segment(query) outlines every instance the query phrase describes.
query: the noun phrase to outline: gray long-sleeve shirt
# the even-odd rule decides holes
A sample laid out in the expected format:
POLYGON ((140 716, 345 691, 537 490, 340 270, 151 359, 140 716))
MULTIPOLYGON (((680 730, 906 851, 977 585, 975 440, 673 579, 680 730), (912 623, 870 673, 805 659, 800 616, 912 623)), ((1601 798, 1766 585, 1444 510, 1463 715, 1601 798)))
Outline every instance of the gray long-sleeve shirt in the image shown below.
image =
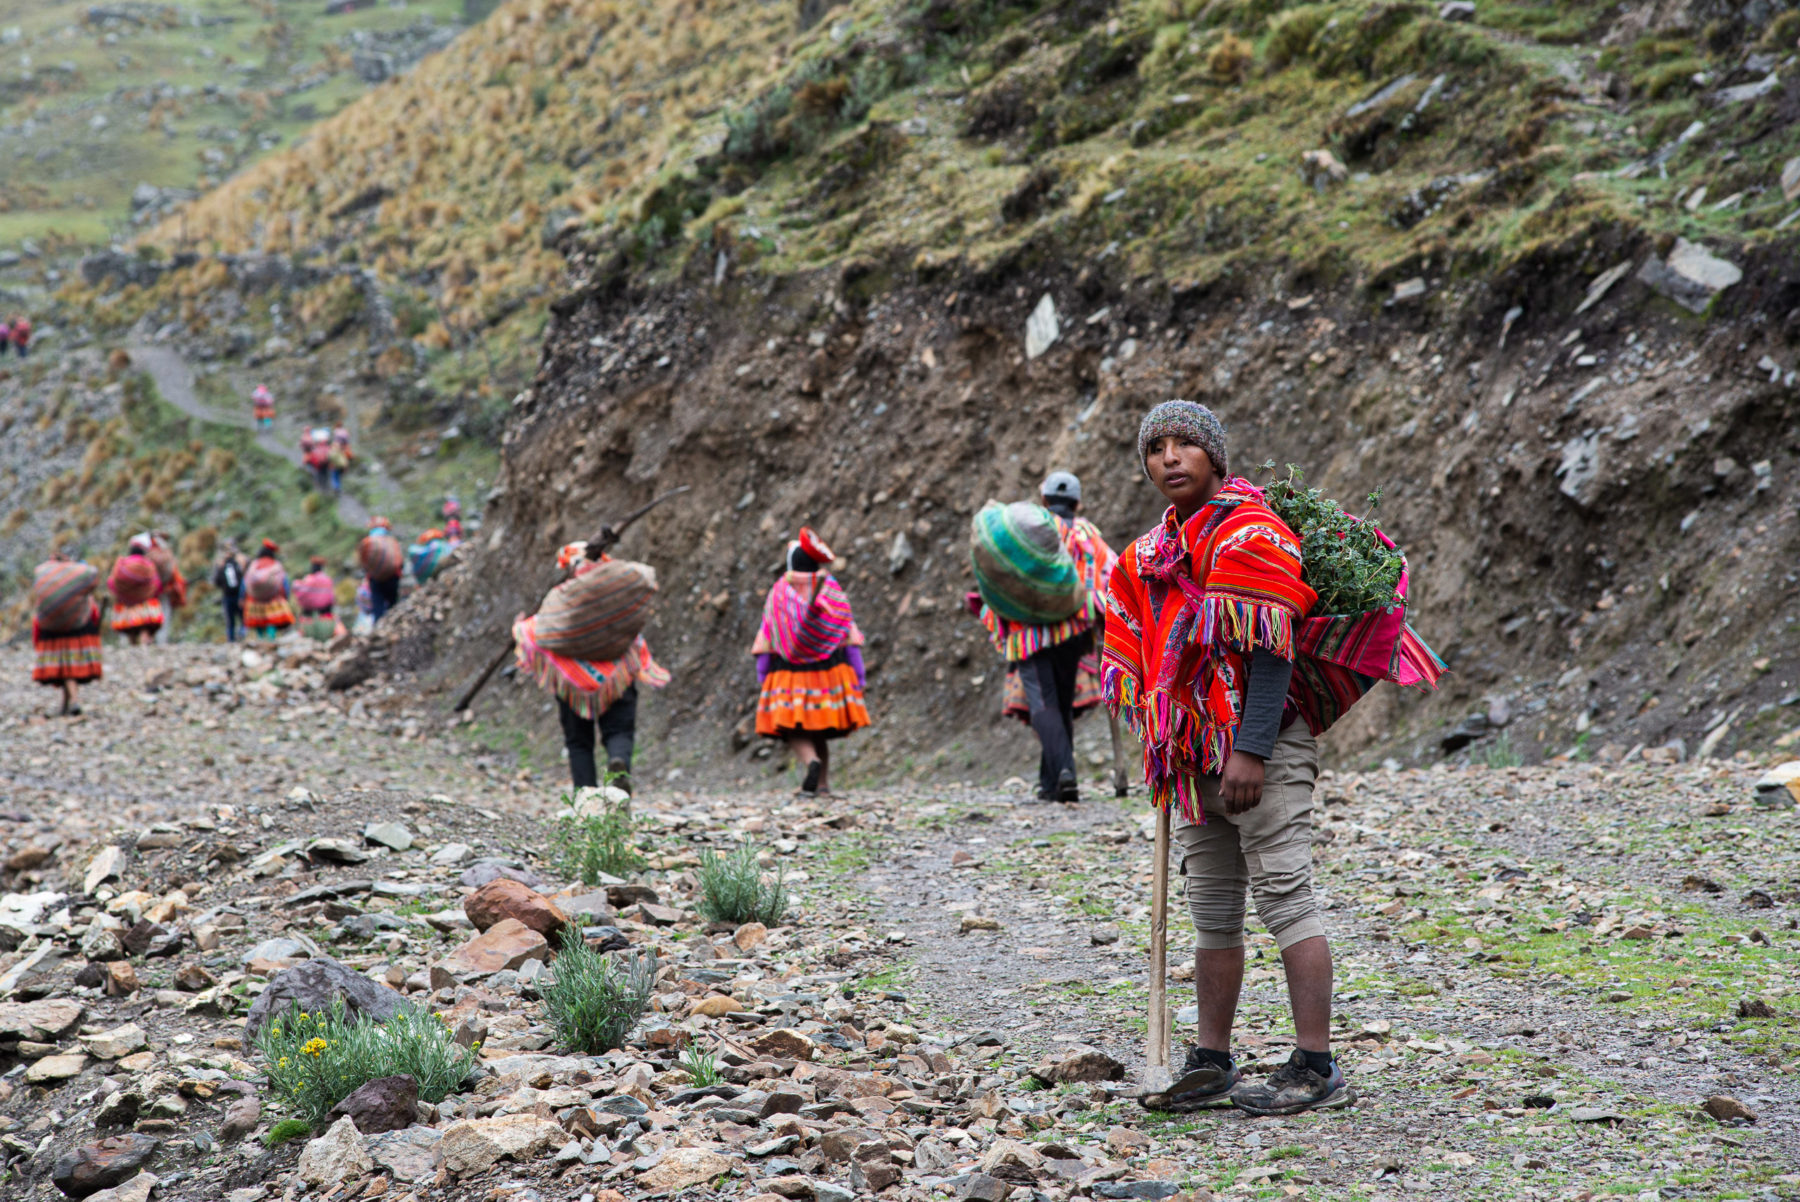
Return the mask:
POLYGON ((1245 701, 1233 748, 1266 760, 1271 755, 1280 733, 1281 721, 1293 667, 1292 663, 1263 648, 1256 648, 1251 656, 1245 701))

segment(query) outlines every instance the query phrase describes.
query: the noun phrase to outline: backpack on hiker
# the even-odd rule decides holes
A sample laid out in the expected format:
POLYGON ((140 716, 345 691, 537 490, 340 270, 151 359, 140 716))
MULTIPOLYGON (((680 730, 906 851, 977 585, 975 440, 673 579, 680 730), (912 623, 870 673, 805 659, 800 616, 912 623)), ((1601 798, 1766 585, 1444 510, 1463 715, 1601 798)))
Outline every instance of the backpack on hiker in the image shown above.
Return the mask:
POLYGON ((278 560, 259 556, 251 565, 245 576, 245 588, 251 599, 260 602, 269 602, 283 596, 287 579, 285 570, 278 560))
POLYGON ((91 612, 91 595, 98 583, 98 570, 87 563, 69 561, 51 561, 39 565, 35 568, 32 597, 38 628, 45 634, 68 634, 80 629, 86 622, 91 612))
POLYGON ((536 614, 535 639, 544 649, 571 658, 595 662, 614 660, 626 654, 647 623, 657 586, 654 569, 645 564, 611 559, 586 567, 551 591, 536 614))
POLYGON ((397 579, 402 573, 404 561, 404 548, 397 537, 383 530, 378 532, 372 532, 359 542, 358 559, 365 573, 370 579, 384 583, 397 579))
POLYGON ((1006 504, 991 500, 975 516, 971 525, 970 558, 981 599, 996 616, 1012 622, 1033 625, 1051 625, 1074 617, 1085 605, 1085 592, 1055 517, 1046 507, 1028 500, 1006 504))

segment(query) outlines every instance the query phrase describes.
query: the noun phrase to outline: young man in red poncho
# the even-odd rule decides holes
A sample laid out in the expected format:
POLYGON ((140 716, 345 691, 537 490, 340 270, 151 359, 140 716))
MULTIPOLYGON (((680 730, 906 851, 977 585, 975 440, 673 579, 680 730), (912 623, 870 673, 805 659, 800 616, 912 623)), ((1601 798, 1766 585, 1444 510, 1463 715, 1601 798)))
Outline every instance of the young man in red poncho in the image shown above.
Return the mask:
POLYGON ((1157 1108, 1184 1111, 1232 1105, 1255 1114, 1282 1114, 1348 1105, 1355 1100, 1329 1050, 1333 963, 1311 883, 1312 794, 1318 766, 1315 739, 1287 702, 1298 625, 1316 598, 1301 577, 1300 542, 1247 480, 1229 476, 1225 431, 1209 408, 1174 399, 1151 410, 1141 425, 1137 449, 1149 477, 1171 504, 1160 524, 1125 549, 1111 575, 1101 662, 1107 702, 1131 724, 1145 744, 1146 774, 1157 805, 1174 807, 1172 838, 1178 846, 1198 942, 1195 964, 1198 1039, 1173 1087, 1153 1101, 1157 1108), (1259 1082, 1241 1081, 1230 1054, 1230 1038, 1243 978, 1246 886, 1282 954, 1298 1044, 1288 1063, 1259 1082))

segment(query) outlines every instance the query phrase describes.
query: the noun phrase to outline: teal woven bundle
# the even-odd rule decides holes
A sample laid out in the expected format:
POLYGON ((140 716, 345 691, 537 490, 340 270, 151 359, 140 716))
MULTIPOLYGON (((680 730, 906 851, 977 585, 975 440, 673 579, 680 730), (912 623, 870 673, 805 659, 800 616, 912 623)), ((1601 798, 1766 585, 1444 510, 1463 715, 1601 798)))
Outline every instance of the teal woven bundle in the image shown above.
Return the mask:
POLYGON ((971 530, 970 556, 979 592, 992 613, 1008 621, 1044 626, 1063 621, 1078 613, 1083 603, 1079 580, 1053 514, 1041 505, 1023 501, 1005 505, 990 500, 974 518, 971 530))

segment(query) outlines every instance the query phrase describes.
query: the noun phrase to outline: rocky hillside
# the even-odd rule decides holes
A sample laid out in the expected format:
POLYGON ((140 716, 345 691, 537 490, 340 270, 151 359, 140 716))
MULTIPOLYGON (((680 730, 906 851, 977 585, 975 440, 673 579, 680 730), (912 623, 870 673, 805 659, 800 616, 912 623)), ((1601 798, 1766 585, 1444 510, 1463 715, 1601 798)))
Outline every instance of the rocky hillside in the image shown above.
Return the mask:
POLYGON ((412 340, 427 359, 459 329, 549 316, 539 368, 505 430, 506 467, 472 564, 420 603, 445 617, 408 643, 446 687, 485 660, 514 612, 531 606, 553 546, 677 481, 695 491, 652 517, 632 549, 660 566, 665 600, 651 637, 678 680, 646 713, 675 766, 738 745, 755 689, 746 650, 784 535, 810 521, 852 557, 846 578, 871 642, 879 733, 861 742, 863 770, 969 774, 992 769, 999 677, 993 655, 959 612, 966 518, 985 498, 1022 496, 1048 467, 1081 471, 1101 526, 1121 544, 1158 510, 1129 449, 1142 408, 1171 393, 1209 400, 1232 425, 1238 467, 1290 461, 1346 499, 1383 488, 1382 520, 1412 553, 1414 620, 1456 670, 1438 697, 1366 702, 1331 744, 1360 759, 1590 755, 1727 753, 1769 741, 1790 726, 1794 467, 1789 407, 1800 315, 1790 233, 1799 190, 1800 14, 1767 4, 1588 5, 1220 2, 987 6, 866 1, 776 18, 762 5, 723 3, 677 12, 608 4, 505 4, 481 30, 194 206, 185 220, 227 252, 279 246, 368 265, 430 296, 443 321, 412 340), (1048 347, 1025 336, 1032 312, 1056 317, 1048 347))

